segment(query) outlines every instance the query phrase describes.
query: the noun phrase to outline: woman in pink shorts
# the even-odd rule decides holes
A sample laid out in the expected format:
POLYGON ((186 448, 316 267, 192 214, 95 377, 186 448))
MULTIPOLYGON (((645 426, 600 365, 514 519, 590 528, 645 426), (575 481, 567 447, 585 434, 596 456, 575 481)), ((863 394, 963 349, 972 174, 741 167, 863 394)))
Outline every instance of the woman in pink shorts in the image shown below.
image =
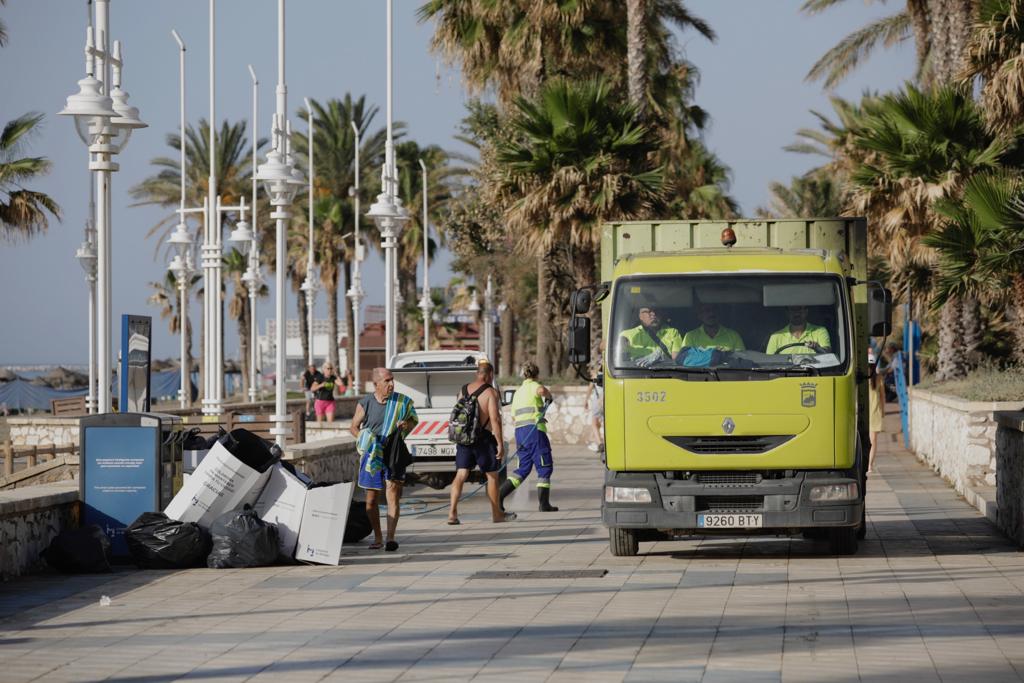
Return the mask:
POLYGON ((315 398, 314 405, 317 422, 329 421, 333 423, 335 408, 335 393, 337 381, 333 366, 329 361, 322 366, 322 371, 317 373, 311 386, 315 398))

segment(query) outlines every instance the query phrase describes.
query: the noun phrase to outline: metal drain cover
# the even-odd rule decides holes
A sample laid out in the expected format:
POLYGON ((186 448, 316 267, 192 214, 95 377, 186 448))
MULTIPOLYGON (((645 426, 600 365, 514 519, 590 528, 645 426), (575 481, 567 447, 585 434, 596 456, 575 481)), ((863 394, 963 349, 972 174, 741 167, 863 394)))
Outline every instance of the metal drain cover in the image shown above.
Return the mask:
POLYGON ((603 578, 607 573, 607 569, 579 569, 575 570, 544 570, 510 571, 480 571, 471 575, 469 579, 564 579, 603 578))

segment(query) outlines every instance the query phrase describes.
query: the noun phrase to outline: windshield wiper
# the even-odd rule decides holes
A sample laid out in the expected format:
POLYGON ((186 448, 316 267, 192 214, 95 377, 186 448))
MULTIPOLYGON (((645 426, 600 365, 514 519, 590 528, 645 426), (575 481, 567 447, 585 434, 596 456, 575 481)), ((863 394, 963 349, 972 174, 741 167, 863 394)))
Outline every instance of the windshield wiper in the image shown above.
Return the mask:
POLYGON ((793 372, 811 375, 820 376, 820 369, 815 366, 809 365, 787 365, 783 366, 772 366, 768 367, 762 366, 748 369, 752 372, 779 372, 786 373, 793 372))
POLYGON ((658 368, 656 372, 647 377, 656 378, 665 374, 676 375, 682 374, 687 375, 693 373, 711 376, 716 381, 720 381, 717 369, 713 367, 694 367, 672 366, 674 367, 658 368))

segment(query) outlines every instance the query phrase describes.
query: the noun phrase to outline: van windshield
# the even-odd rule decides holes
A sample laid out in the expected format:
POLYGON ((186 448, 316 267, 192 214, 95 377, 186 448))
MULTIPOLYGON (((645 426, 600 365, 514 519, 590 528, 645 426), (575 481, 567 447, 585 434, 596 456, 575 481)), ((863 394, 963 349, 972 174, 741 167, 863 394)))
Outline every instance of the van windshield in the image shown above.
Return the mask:
POLYGON ((658 372, 710 374, 715 379, 742 379, 744 374, 754 379, 758 373, 781 374, 837 374, 844 368, 848 354, 849 339, 840 277, 810 274, 780 275, 759 273, 722 276, 689 275, 623 277, 615 286, 611 321, 609 358, 614 370, 642 370, 645 374, 658 372), (739 376, 718 374, 728 370, 747 371, 739 376))

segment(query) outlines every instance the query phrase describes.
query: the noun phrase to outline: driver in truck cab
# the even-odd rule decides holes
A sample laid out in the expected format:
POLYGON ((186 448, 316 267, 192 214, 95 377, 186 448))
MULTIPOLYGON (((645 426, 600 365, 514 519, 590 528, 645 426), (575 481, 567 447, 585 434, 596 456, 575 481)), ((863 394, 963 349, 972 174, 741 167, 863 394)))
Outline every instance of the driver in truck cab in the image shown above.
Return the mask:
POLYGON ((789 322, 787 326, 771 335, 766 348, 766 354, 810 354, 831 352, 831 345, 829 333, 825 327, 812 324, 807 321, 808 310, 806 306, 787 306, 789 322))
POLYGON ((632 362, 642 368, 657 362, 667 360, 675 360, 683 346, 683 337, 676 328, 663 325, 655 304, 649 302, 641 304, 638 313, 639 325, 621 332, 620 352, 627 362, 632 362))
POLYGON ((696 309, 696 314, 701 326, 687 332, 683 339, 683 347, 694 348, 712 348, 721 351, 742 351, 746 348, 741 336, 738 332, 720 324, 716 307, 706 303, 700 303, 696 309))

